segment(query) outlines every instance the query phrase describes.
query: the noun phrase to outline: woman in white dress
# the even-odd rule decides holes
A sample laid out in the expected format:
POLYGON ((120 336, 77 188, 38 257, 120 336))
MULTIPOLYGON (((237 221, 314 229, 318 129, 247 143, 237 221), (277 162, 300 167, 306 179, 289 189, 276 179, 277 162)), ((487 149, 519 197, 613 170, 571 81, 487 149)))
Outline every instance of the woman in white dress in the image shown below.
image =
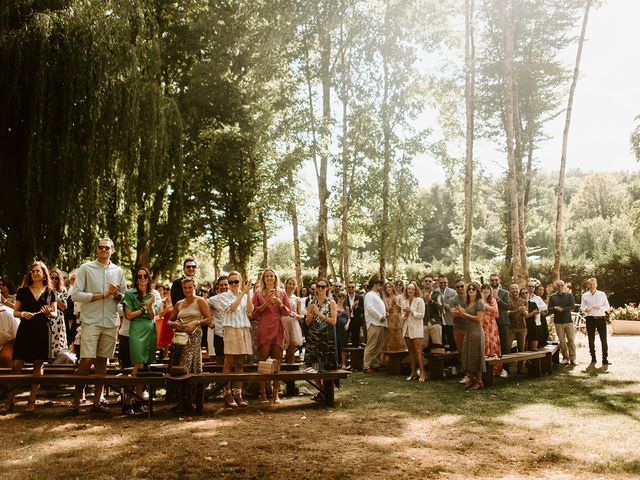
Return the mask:
POLYGON ((297 283, 294 278, 290 277, 285 281, 285 292, 289 300, 291 308, 290 314, 282 318, 285 330, 285 334, 284 345, 286 350, 285 363, 293 363, 295 358, 295 352, 303 343, 303 337, 300 322, 304 317, 301 313, 301 300, 295 293, 297 283))
POLYGON ((402 303, 402 314, 404 319, 403 336, 409 352, 409 359, 411 370, 411 374, 406 380, 418 379, 417 368, 420 370, 419 381, 424 383, 426 376, 422 351, 422 343, 424 335, 423 324, 423 320, 425 312, 425 303, 421 296, 418 288, 413 282, 405 287, 402 303))

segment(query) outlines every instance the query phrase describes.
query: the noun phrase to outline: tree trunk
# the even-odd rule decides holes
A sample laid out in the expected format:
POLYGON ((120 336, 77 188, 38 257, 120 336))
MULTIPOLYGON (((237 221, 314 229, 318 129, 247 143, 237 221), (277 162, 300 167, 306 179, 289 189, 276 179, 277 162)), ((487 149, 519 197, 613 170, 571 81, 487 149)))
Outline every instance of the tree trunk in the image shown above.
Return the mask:
POLYGON ((262 251, 263 255, 262 268, 265 269, 269 264, 268 239, 268 233, 265 220, 263 213, 259 213, 258 218, 262 239, 262 251))
POLYGON ((528 280, 528 269, 526 243, 525 230, 526 232, 525 219, 526 216, 524 198, 525 194, 524 190, 523 155, 523 147, 521 117, 520 113, 518 84, 514 80, 513 85, 514 113, 514 138, 515 142, 514 158, 516 169, 516 177, 518 197, 518 229, 519 245, 520 249, 519 253, 521 265, 521 275, 517 279, 519 283, 526 283, 528 280))
MULTIPOLYGON (((289 211, 291 219, 293 231, 294 260, 296 280, 298 287, 298 293, 303 284, 301 262, 300 242, 297 211, 296 204, 294 196, 291 196, 289 202, 289 211)), ((288 169, 287 176, 288 183, 291 187, 294 185, 292 169, 288 169)))
POLYGON ((466 141, 465 164, 465 221, 463 255, 463 276, 466 283, 471 281, 470 265, 473 219, 473 156, 474 134, 474 103, 475 65, 475 50, 473 30, 473 18, 474 4, 473 0, 465 0, 465 98, 466 120, 466 141))
POLYGON ((389 66, 390 44, 389 33, 387 25, 389 21, 389 11, 385 12, 385 37, 382 49, 383 77, 383 94, 381 115, 382 119, 383 141, 383 159, 382 182, 382 204, 383 204, 381 225, 379 261, 379 278, 384 281, 386 277, 386 266, 389 232, 389 204, 390 182, 391 160, 391 130, 389 114, 389 66))
POLYGON ((328 254, 327 250, 328 238, 328 200, 329 192, 327 186, 327 176, 329 156, 331 109, 330 99, 331 87, 331 74, 330 70, 331 50, 331 37, 328 25, 322 25, 320 35, 320 46, 321 62, 320 73, 322 89, 322 120, 319 131, 320 137, 320 149, 319 156, 320 164, 318 180, 319 206, 318 260, 318 277, 327 279, 327 272, 328 254))
POLYGON ((587 0, 586 3, 582 26, 574 70, 572 82, 569 95, 564 128, 561 159, 559 176, 555 234, 555 249, 554 264, 552 274, 553 281, 560 279, 560 266, 562 259, 562 246, 564 235, 564 218, 565 174, 567 155, 567 148, 571 117, 573 100, 578 79, 580 63, 588 19, 589 11, 592 4, 592 0, 587 0))
POLYGON ((345 60, 345 48, 342 51, 342 67, 343 71, 342 86, 342 150, 341 154, 342 166, 341 224, 339 263, 339 273, 344 283, 348 282, 349 276, 349 262, 348 229, 349 197, 349 166, 348 131, 348 110, 349 78, 348 67, 345 60))
POLYGON ((508 183, 510 218, 510 237, 506 240, 511 243, 512 251, 512 259, 510 271, 513 278, 519 280, 522 275, 522 267, 519 228, 519 198, 516 162, 514 148, 515 131, 514 126, 514 105, 513 70, 514 40, 512 28, 504 0, 499 1, 502 25, 505 77, 505 99, 506 97, 504 120, 508 166, 508 183))

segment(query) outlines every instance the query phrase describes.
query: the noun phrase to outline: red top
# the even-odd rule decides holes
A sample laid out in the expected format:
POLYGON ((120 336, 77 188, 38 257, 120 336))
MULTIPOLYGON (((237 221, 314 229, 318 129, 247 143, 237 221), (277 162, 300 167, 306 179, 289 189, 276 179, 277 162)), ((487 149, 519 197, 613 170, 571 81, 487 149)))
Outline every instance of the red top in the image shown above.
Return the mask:
POLYGON ((261 345, 275 343, 282 348, 284 344, 284 326, 280 317, 287 316, 291 313, 290 302, 284 290, 279 289, 277 295, 283 305, 278 308, 277 303, 271 303, 261 312, 257 309, 265 303, 265 298, 260 291, 254 293, 253 300, 252 299, 254 308, 252 317, 259 320, 256 332, 256 342, 258 349, 261 345))

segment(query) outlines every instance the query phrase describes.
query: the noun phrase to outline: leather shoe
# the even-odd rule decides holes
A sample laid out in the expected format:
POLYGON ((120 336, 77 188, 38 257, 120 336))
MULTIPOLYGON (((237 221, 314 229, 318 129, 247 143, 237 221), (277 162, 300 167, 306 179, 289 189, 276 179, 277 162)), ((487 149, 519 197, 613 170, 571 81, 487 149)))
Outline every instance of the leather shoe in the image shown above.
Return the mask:
POLYGON ((375 371, 373 369, 369 368, 368 368, 364 370, 363 373, 368 374, 375 374, 375 371))

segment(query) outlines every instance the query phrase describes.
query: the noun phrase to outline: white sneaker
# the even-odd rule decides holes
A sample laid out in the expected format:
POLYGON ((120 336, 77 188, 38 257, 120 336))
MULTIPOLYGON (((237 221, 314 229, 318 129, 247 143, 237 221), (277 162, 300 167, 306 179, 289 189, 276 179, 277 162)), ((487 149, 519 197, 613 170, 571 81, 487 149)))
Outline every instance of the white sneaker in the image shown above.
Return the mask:
POLYGON ((148 391, 144 390, 146 391, 143 391, 142 398, 144 401, 148 401, 149 399, 149 395, 148 391))
POLYGON ((560 364, 564 365, 568 365, 569 364, 569 360, 567 358, 563 358, 560 363, 560 364))
POLYGON ((504 369, 503 368, 501 372, 500 372, 499 376, 503 378, 507 378, 508 376, 508 372, 504 369))
POLYGON ((457 375, 458 372, 455 366, 451 368, 451 375, 457 375))
POLYGON ((307 373, 318 373, 318 371, 312 367, 308 367, 303 370, 307 373))
POLYGON ((465 384, 469 382, 470 378, 470 377, 466 375, 458 382, 461 384, 465 384))

